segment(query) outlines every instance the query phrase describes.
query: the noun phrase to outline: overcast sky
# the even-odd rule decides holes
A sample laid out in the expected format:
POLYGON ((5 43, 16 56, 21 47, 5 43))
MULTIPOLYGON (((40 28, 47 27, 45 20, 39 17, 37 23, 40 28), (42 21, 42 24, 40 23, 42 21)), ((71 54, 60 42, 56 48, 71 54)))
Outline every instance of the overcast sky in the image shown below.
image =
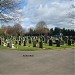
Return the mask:
POLYGON ((75 23, 74 25, 75 21, 74 22, 75 17, 74 13, 75 9, 73 8, 74 2, 74 0, 21 0, 22 2, 21 7, 23 8, 17 11, 22 14, 18 17, 20 17, 20 22, 24 28, 35 27, 36 24, 40 21, 45 21, 48 27, 50 28, 54 27, 52 28, 56 27, 65 28, 75 29, 75 23))

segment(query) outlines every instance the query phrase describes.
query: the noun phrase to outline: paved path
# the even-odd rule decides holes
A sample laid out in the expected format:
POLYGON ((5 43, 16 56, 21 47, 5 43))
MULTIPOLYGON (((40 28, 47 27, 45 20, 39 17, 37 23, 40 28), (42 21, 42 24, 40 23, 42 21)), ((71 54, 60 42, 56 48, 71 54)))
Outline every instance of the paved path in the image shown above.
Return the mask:
POLYGON ((58 51, 60 50, 56 51, 55 50, 51 50, 47 51, 49 50, 43 51, 18 51, 14 50, 16 51, 12 50, 14 51, 8 50, 0 50, 0 75, 74 75, 74 62, 75 64, 74 59, 74 49, 70 50, 66 50, 58 51), (35 55, 33 56, 24 56, 22 55, 35 55))

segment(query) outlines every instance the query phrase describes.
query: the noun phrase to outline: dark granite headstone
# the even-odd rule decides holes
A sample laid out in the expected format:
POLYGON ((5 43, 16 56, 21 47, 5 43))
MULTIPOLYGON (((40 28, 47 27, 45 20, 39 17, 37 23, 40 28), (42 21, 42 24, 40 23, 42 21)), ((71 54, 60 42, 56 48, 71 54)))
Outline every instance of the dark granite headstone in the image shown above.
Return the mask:
POLYGON ((73 39, 72 42, 73 46, 75 42, 74 41, 73 39))
POLYGON ((31 39, 29 39, 29 44, 31 44, 31 39))
POLYGON ((21 41, 19 41, 19 45, 21 45, 21 41))
POLYGON ((37 44, 38 43, 38 39, 36 39, 37 44))
POLYGON ((29 37, 28 35, 28 39, 31 39, 30 35, 29 37))
POLYGON ((39 43, 39 48, 43 48, 43 44, 41 40, 39 43))
POLYGON ((52 46, 52 40, 49 40, 49 46, 52 46))
POLYGON ((0 39, 0 46, 1 44, 1 37, 0 39))
POLYGON ((33 41, 33 47, 36 47, 36 41, 33 41))
POLYGON ((58 40, 56 40, 56 47, 60 47, 60 41, 58 40))
POLYGON ((44 42, 44 38, 43 36, 43 40, 44 42))
POLYGON ((11 44, 7 43, 7 47, 10 47, 10 45, 11 44))
POLYGON ((71 40, 68 40, 68 45, 71 46, 71 40))
POLYGON ((26 41, 24 41, 24 46, 26 46, 26 41))

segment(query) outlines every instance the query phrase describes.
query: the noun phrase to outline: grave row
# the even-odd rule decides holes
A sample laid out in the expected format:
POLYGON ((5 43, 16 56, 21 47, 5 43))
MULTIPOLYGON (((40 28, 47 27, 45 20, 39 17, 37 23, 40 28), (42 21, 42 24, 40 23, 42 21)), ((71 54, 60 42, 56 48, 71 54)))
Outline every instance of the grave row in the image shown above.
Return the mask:
POLYGON ((8 39, 3 38, 5 37, 1 38, 0 39, 0 45, 5 46, 12 48, 14 48, 14 43, 15 45, 26 46, 28 44, 33 44, 33 47, 36 47, 36 44, 39 44, 39 48, 43 48, 43 43, 45 43, 49 45, 49 46, 53 46, 53 44, 56 44, 56 47, 60 47, 60 45, 68 44, 66 45, 70 46, 75 44, 75 40, 67 38, 63 39, 61 36, 60 38, 54 37, 48 37, 50 36, 46 37, 42 36, 38 37, 37 36, 35 37, 26 36, 28 37, 20 37, 20 36, 17 38, 12 37, 8 39))

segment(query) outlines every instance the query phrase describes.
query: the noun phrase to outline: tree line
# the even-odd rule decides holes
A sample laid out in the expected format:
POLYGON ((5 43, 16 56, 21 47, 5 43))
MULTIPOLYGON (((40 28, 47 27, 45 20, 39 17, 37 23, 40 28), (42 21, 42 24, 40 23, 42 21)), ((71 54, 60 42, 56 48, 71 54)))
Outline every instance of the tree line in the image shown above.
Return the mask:
POLYGON ((53 36, 57 35, 70 36, 75 36, 75 32, 74 29, 67 29, 63 28, 63 29, 57 27, 53 28, 51 28, 49 29, 44 21, 41 21, 37 23, 35 28, 29 28, 29 30, 27 33, 24 28, 23 30, 23 28, 20 24, 16 24, 13 26, 3 26, 5 25, 1 26, 0 31, 0 36, 3 35, 1 36, 5 35, 10 36, 10 35, 15 36, 25 36, 23 35, 29 36, 27 35, 32 36, 38 36, 42 35, 46 36, 44 35, 53 36))
POLYGON ((34 35, 46 35, 53 36, 57 35, 70 36, 75 36, 75 32, 74 29, 68 29, 62 28, 62 29, 58 27, 53 28, 55 29, 51 28, 49 29, 44 21, 39 21, 41 22, 38 22, 34 30, 31 28, 29 29, 29 33, 27 34, 34 35))
POLYGON ((30 35, 38 35, 36 36, 40 35, 44 35, 53 36, 57 35, 60 36, 58 35, 69 36, 75 36, 75 32, 74 29, 67 29, 63 28, 63 29, 56 27, 53 29, 53 28, 45 30, 44 28, 44 30, 41 34, 41 32, 37 32, 37 30, 34 30, 30 28, 30 31, 27 33, 30 35), (45 32, 46 31, 48 32, 45 32))

